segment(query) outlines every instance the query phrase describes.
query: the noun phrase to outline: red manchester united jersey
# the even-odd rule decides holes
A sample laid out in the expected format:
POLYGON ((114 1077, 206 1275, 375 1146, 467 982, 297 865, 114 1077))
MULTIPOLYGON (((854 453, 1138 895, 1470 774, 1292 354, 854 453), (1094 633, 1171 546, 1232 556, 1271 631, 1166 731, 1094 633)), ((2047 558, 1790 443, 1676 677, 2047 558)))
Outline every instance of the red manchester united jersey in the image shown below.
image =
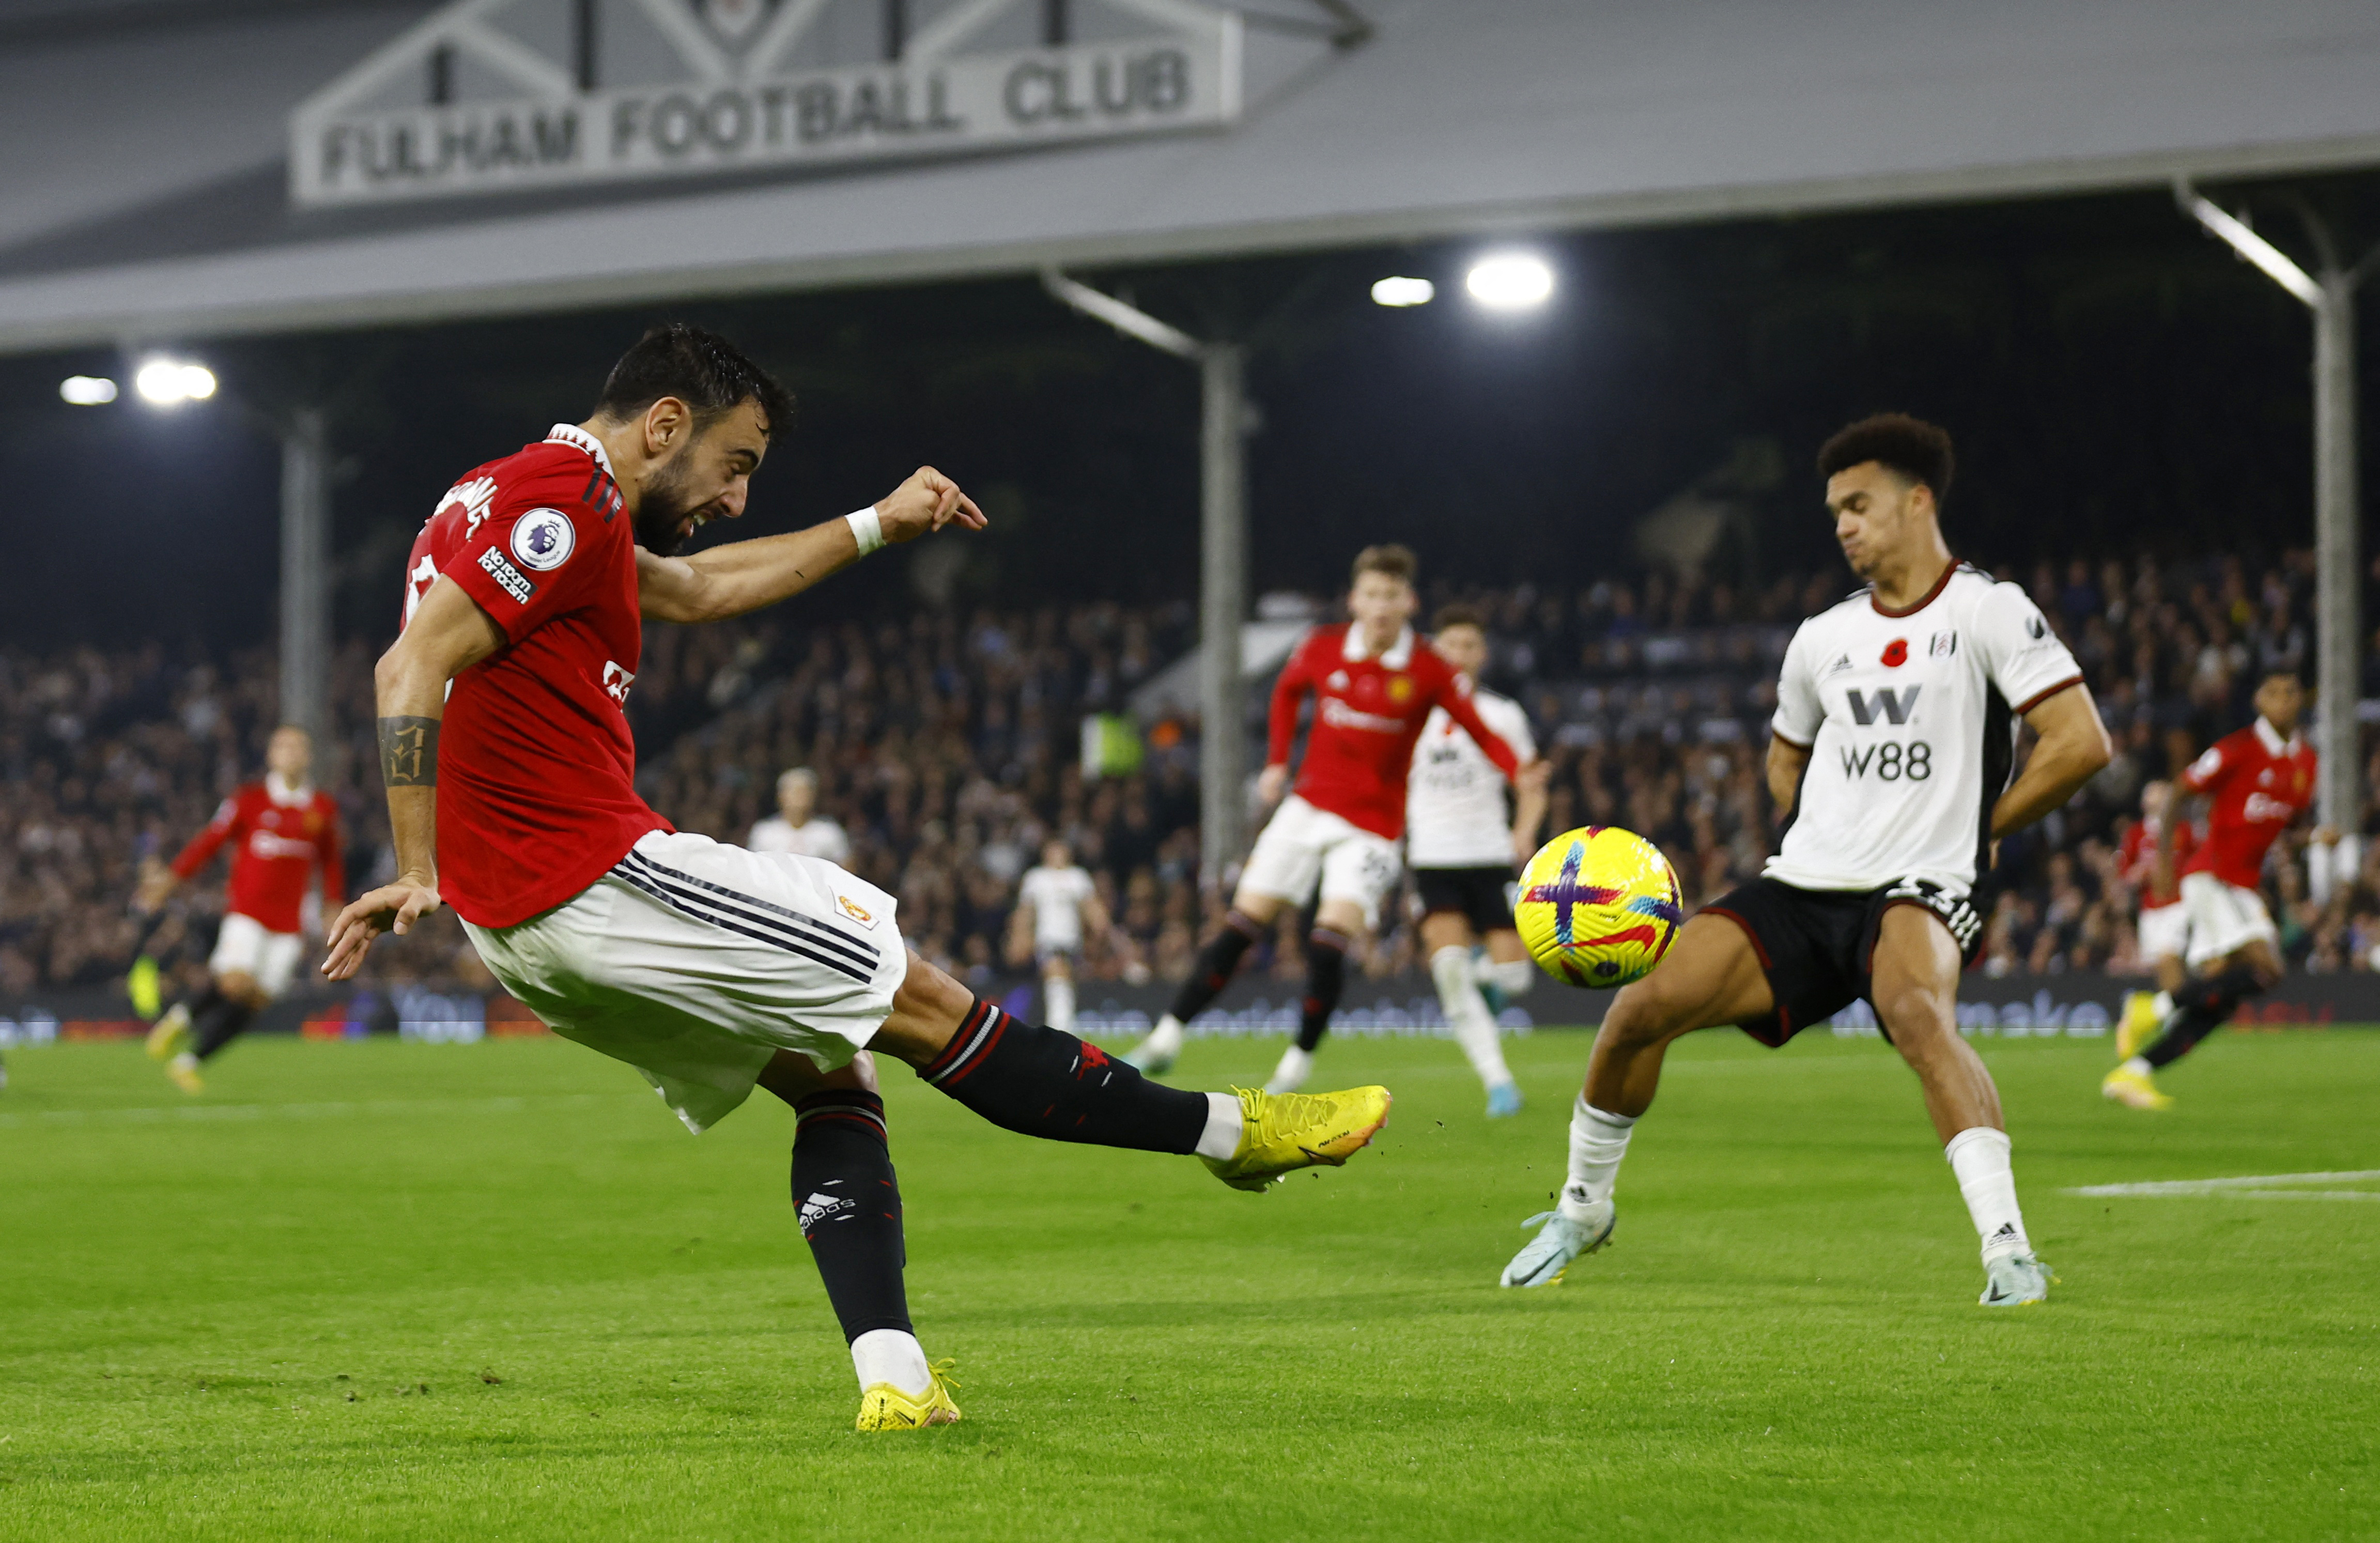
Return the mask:
POLYGON ((1309 803, 1391 841, 1402 835, 1412 753, 1433 707, 1441 706, 1509 778, 1518 770, 1513 751, 1479 719, 1470 698, 1459 689, 1455 669, 1420 642, 1409 627, 1384 654, 1366 653, 1359 630, 1343 625, 1318 628, 1295 650, 1277 681, 1271 702, 1268 764, 1286 763, 1303 695, 1312 690, 1318 704, 1294 791, 1309 803))
POLYGON ((225 844, 234 844, 225 909, 249 917, 271 932, 294 933, 301 929, 301 907, 319 864, 324 903, 334 908, 343 901, 345 882, 337 805, 329 796, 308 787, 290 789, 274 777, 239 787, 221 804, 209 824, 173 859, 172 870, 184 881, 193 878, 225 844))
POLYGON ((407 565, 406 621, 442 574, 456 582, 501 628, 507 646, 453 680, 441 731, 437 794, 439 884, 443 898, 467 920, 485 928, 507 927, 571 899, 603 874, 647 832, 671 829, 634 791, 635 747, 623 708, 640 659, 640 614, 632 524, 600 441, 574 426, 557 425, 544 442, 475 469, 445 495, 416 541, 407 565))
POLYGON ((2155 890, 2155 881, 2161 820, 2143 818, 2128 827, 2120 847, 2119 867, 2126 879, 2136 890, 2139 909, 2144 912, 2165 907, 2179 902, 2178 881, 2199 846, 2195 824, 2186 820, 2174 832, 2172 857, 2176 889, 2161 894, 2155 890))
POLYGON ((2316 784, 2317 753, 2298 735, 2284 741, 2261 716, 2253 725, 2221 738, 2185 771, 2178 781, 2188 792, 2211 796, 2204 842, 2182 871, 2212 873, 2227 884, 2247 889, 2258 888, 2265 857, 2272 842, 2313 800, 2316 784))

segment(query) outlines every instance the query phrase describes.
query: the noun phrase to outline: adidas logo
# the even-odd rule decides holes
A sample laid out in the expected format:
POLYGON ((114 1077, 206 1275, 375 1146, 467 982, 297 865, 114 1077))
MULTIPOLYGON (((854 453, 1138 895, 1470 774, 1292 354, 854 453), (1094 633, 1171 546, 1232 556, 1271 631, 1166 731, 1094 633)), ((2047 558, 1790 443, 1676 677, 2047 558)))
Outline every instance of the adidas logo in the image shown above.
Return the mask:
POLYGON ((1995 1243, 2018 1240, 2020 1235, 2013 1222, 2004 1222, 1992 1235, 1988 1242, 1995 1243))
POLYGON ((806 1234, 820 1222, 855 1209, 856 1202, 847 1197, 835 1197, 820 1192, 814 1192, 801 1203, 797 1212, 797 1225, 806 1234))

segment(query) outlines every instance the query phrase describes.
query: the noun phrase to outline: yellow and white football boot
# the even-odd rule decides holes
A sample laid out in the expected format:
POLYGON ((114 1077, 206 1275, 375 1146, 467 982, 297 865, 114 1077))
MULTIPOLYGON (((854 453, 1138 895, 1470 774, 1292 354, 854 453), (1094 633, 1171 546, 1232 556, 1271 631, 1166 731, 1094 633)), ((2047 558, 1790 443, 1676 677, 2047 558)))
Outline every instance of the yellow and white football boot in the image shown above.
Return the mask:
POLYGON ((167 1063, 188 1048, 191 1034, 191 1018, 186 1004, 177 1001, 155 1021, 146 1039, 146 1052, 151 1059, 167 1063))
POLYGON ((1232 1187, 1261 1193, 1288 1172, 1313 1166, 1342 1166, 1386 1124, 1393 1097, 1383 1086, 1312 1095, 1275 1094, 1233 1087, 1241 1106, 1244 1131, 1231 1159, 1200 1158, 1218 1178, 1232 1187))
POLYGON ((929 1365, 929 1387, 923 1395, 910 1394, 888 1381, 870 1384, 863 1392, 855 1429, 862 1432, 915 1429, 955 1423, 963 1417, 949 1393, 960 1384, 949 1374, 953 1362, 948 1358, 929 1365))
POLYGON ((2119 1061, 2129 1060, 2157 1035, 2164 1022, 2155 1009, 2155 992, 2134 991, 2128 994, 2116 1036, 2116 1053, 2119 1061))
POLYGON ((2102 1097, 2137 1110, 2161 1111, 2172 1107, 2173 1100, 2156 1087, 2150 1075, 2119 1066, 2107 1075, 2102 1084, 2102 1097))

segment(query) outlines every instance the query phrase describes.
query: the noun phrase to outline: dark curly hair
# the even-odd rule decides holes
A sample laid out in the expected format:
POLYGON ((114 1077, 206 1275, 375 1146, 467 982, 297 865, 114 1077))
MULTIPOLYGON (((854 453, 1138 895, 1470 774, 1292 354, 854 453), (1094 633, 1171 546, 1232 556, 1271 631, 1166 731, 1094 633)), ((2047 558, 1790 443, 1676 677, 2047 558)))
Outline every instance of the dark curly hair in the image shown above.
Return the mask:
POLYGON ((1882 413, 1864 418, 1842 429, 1826 442, 1818 453, 1817 468, 1822 479, 1873 460, 1913 484, 1923 484, 1930 490, 1937 509, 1947 501, 1955 465, 1950 435, 1937 426, 1902 413, 1882 413))

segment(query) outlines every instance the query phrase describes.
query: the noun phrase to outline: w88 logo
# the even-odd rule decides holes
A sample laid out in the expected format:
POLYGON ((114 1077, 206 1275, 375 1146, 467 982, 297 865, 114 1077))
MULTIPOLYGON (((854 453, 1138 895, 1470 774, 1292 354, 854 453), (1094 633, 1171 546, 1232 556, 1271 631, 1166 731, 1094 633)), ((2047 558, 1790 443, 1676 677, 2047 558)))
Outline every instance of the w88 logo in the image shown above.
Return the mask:
POLYGON ((1930 779, 1932 750, 1929 743, 1919 739, 1905 746, 1890 740, 1854 750, 1844 747, 1840 752, 1846 780, 1862 780, 1872 774, 1879 781, 1889 783, 1904 780, 1919 782, 1930 779))

